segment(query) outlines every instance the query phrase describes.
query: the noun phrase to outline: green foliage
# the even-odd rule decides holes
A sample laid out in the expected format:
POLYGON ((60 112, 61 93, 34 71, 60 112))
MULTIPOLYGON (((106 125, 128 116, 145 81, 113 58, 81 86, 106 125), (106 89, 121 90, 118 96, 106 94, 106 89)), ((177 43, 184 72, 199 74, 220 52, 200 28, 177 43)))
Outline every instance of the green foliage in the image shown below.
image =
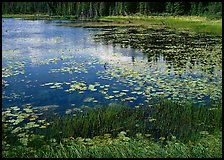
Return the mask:
POLYGON ((164 10, 168 13, 174 13, 174 9, 173 4, 172 2, 167 2, 166 6, 166 10, 164 10))
POLYGON ((211 3, 211 1, 208 6, 208 10, 207 13, 208 17, 212 18, 217 19, 222 17, 222 4, 218 2, 211 3))
POLYGON ((53 122, 51 126, 44 130, 40 130, 40 134, 41 133, 48 138, 54 138, 60 140, 65 137, 91 137, 108 133, 110 133, 114 136, 118 134, 122 130, 129 130, 129 135, 133 135, 139 132, 144 131, 146 126, 143 124, 147 122, 149 111, 146 109, 133 109, 129 107, 125 107, 120 105, 114 105, 116 106, 102 107, 97 107, 94 109, 88 109, 82 112, 78 112, 73 115, 59 116, 59 115, 51 117, 49 121, 53 122), (52 134, 48 134, 50 131, 52 134))
POLYGON ((174 14, 179 15, 183 15, 184 13, 184 6, 183 2, 175 2, 174 5, 174 14))
MULTIPOLYGON (((191 103, 187 102, 180 103, 165 100, 161 100, 160 103, 152 105, 151 107, 142 107, 132 108, 120 105, 113 105, 105 107, 99 107, 83 110, 78 109, 74 115, 58 116, 47 115, 41 118, 46 118, 50 125, 43 129, 33 128, 27 132, 20 138, 16 137, 22 134, 15 134, 11 132, 16 127, 10 127, 10 123, 5 123, 11 117, 5 117, 6 115, 10 116, 11 111, 3 112, 2 135, 3 157, 26 158, 24 157, 67 158, 121 158, 144 158, 148 157, 157 158, 189 158, 221 157, 221 146, 222 111, 221 104, 217 104, 218 108, 208 108, 208 106, 203 106, 193 107, 191 103)), ((18 107, 12 107, 13 111, 18 110, 18 107)), ((26 112, 33 111, 30 107, 26 112)))
MULTIPOLYGON (((166 139, 170 139, 171 135, 175 135, 179 140, 186 142, 189 140, 194 140, 198 138, 200 131, 208 130, 210 134, 220 129, 222 121, 221 108, 213 109, 209 110, 207 106, 194 107, 189 103, 179 103, 168 101, 162 101, 158 104, 156 104, 151 107, 146 107, 132 108, 120 105, 115 105, 104 107, 89 108, 83 111, 77 109, 76 113, 65 115, 48 115, 45 119, 51 124, 46 127, 32 127, 32 133, 39 135, 37 136, 32 135, 28 137, 24 134, 22 138, 18 138, 16 133, 14 135, 14 126, 11 130, 9 124, 3 130, 5 140, 15 145, 20 143, 24 144, 25 143, 29 145, 36 144, 31 141, 33 141, 44 144, 45 142, 40 138, 44 137, 45 141, 53 138, 57 140, 58 142, 63 140, 63 138, 70 137, 78 138, 79 137, 92 137, 100 135, 109 134, 114 137, 122 131, 126 131, 127 135, 132 137, 139 133, 149 134, 151 136, 155 138, 163 137, 166 139), (31 139, 29 142, 27 138, 31 139), (8 134, 5 134, 6 130, 8 134)), ((123 138, 125 134, 119 134, 123 138)), ((24 126, 28 126, 31 122, 24 126)))
POLYGON ((91 138, 85 138, 79 137, 75 139, 64 139, 64 142, 57 143, 53 141, 39 148, 35 149, 31 147, 18 146, 11 148, 5 143, 3 143, 3 148, 4 148, 2 153, 4 158, 57 158, 222 158, 222 136, 220 132, 212 135, 204 135, 194 142, 183 143, 179 141, 174 138, 172 140, 168 141, 166 145, 162 145, 153 141, 149 139, 145 139, 144 137, 140 139, 136 137, 132 138, 125 136, 125 132, 121 132, 117 137, 111 138, 109 134, 102 136, 98 136, 91 138))
POLYGON ((183 141, 196 140, 200 136, 199 132, 205 130, 207 130, 213 133, 216 129, 221 130, 222 118, 222 113, 221 104, 218 104, 218 108, 214 110, 210 110, 207 106, 194 107, 193 108, 191 103, 190 102, 180 103, 168 101, 161 101, 160 103, 152 107, 153 111, 153 117, 157 117, 157 120, 155 122, 155 126, 158 126, 159 129, 160 127, 161 135, 170 138, 170 135, 174 135, 176 136, 183 141))
POLYGON ((165 16, 149 17, 143 17, 142 15, 138 16, 137 15, 133 16, 125 16, 127 17, 121 16, 113 16, 101 17, 97 19, 99 20, 109 22, 114 22, 115 24, 126 25, 127 27, 127 23, 130 19, 132 26, 139 26, 150 27, 148 26, 154 24, 158 25, 165 24, 167 27, 174 28, 181 31, 181 30, 185 30, 204 33, 209 33, 217 35, 221 35, 222 33, 222 23, 221 19, 219 20, 213 20, 206 18, 195 16, 179 16, 175 17, 171 16, 163 17, 165 16))
POLYGON ((198 14, 199 15, 203 15, 205 10, 205 7, 204 7, 202 2, 199 2, 198 7, 197 15, 198 14))
POLYGON ((189 13, 192 15, 221 16, 222 14, 222 9, 221 2, 208 2, 210 3, 204 2, 2 2, 2 8, 3 14, 33 14, 37 13, 40 14, 58 15, 62 16, 68 15, 72 15, 76 16, 80 18, 95 18, 100 16, 121 15, 125 16, 134 14, 139 13, 143 15, 152 15, 156 13, 169 13, 175 15, 188 15, 189 13))
POLYGON ((38 131, 37 133, 42 134, 48 139, 53 138, 57 139, 59 141, 65 137, 92 137, 109 133, 113 136, 115 136, 121 131, 127 131, 128 136, 134 136, 138 133, 145 133, 152 134, 153 137, 158 137, 163 136, 170 139, 170 135, 174 135, 183 141, 193 140, 197 139, 199 135, 199 131, 208 130, 213 133, 217 129, 219 130, 221 127, 221 109, 208 110, 208 106, 194 107, 189 103, 180 104, 182 103, 176 103, 169 101, 162 101, 158 104, 154 104, 151 108, 146 107, 138 108, 133 108, 118 106, 101 107, 94 109, 90 109, 83 112, 77 113, 74 115, 68 115, 64 117, 60 117, 56 116, 55 117, 51 117, 52 125, 47 128, 48 129, 38 131))
POLYGON ((191 11, 190 9, 191 15, 197 15, 197 3, 193 2, 191 2, 191 11))

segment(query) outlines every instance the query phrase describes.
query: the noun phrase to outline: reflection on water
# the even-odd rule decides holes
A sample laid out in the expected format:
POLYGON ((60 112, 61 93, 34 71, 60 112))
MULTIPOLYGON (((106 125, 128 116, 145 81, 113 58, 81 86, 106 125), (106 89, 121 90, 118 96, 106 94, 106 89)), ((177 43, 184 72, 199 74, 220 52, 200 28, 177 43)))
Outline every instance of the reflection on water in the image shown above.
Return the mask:
MULTIPOLYGON (((196 57, 194 61, 182 61, 188 57, 179 58, 170 56, 167 57, 162 54, 155 54, 155 56, 151 56, 131 47, 123 48, 118 45, 97 43, 93 39, 93 34, 98 33, 101 29, 85 29, 87 28, 57 26, 54 21, 49 21, 39 20, 35 21, 14 19, 4 19, 2 27, 2 68, 3 85, 8 87, 3 87, 2 104, 3 109, 13 105, 20 106, 29 103, 36 107, 51 105, 59 105, 59 111, 64 111, 69 108, 80 107, 90 107, 98 105, 107 105, 110 103, 126 103, 132 106, 144 105, 147 103, 151 103, 160 97, 177 100, 180 99, 196 100, 197 103, 208 102, 221 99, 221 69, 219 64, 203 71, 202 68, 210 63, 216 62, 212 54, 209 62, 202 61, 198 62, 196 57), (186 67, 177 66, 182 62, 186 67), (180 63, 175 63, 175 61, 180 61, 180 63)), ((163 50, 168 53, 169 50, 163 50)))
POLYGON ((129 28, 115 29, 108 30, 108 29, 102 32, 95 37, 95 40, 104 44, 117 44, 121 46, 131 46, 132 48, 136 48, 142 51, 148 58, 148 62, 151 62, 153 58, 156 62, 161 56, 163 56, 168 65, 173 65, 175 69, 185 68, 187 63, 190 63, 192 66, 197 65, 201 65, 201 70, 205 71, 208 68, 214 67, 220 69, 220 65, 222 64, 222 37, 218 36, 214 36, 205 34, 199 34, 188 32, 180 32, 166 28, 152 28, 138 29, 134 27, 129 28))

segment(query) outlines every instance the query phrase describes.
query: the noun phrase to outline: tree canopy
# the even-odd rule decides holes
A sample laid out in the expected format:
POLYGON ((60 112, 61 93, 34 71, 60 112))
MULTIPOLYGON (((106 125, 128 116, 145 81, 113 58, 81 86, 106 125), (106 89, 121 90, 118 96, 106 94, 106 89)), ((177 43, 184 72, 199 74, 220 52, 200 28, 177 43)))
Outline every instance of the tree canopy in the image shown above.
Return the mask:
POLYGON ((222 2, 2 2, 2 14, 39 14, 60 15, 64 16, 69 15, 73 15, 79 18, 95 18, 100 16, 123 15, 123 16, 136 14, 145 15, 158 15, 162 14, 175 15, 205 15, 222 16, 222 2))

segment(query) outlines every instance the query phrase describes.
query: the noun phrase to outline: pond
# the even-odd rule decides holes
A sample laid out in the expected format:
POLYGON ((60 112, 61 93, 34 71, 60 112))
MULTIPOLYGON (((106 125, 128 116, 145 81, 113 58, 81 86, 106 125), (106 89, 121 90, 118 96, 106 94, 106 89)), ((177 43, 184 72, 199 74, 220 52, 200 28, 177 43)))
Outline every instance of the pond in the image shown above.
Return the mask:
POLYGON ((218 37, 217 44, 213 46, 213 51, 204 49, 198 50, 198 54, 204 52, 210 57, 208 64, 201 63, 200 58, 192 63, 191 59, 185 57, 187 62, 183 66, 179 67, 174 63, 169 63, 174 59, 168 60, 167 55, 160 54, 156 56, 144 54, 140 49, 134 49, 130 46, 123 47, 114 43, 102 43, 95 40, 94 34, 101 33, 102 29, 61 26, 57 25, 57 21, 38 20, 6 19, 2 18, 2 108, 5 109, 11 106, 23 106, 30 105, 37 108, 50 107, 56 108, 56 112, 63 113, 71 113, 76 108, 85 108, 102 105, 108 105, 112 103, 120 103, 131 106, 136 107, 152 104, 157 102, 161 99, 170 99, 178 101, 183 100, 188 100, 196 105, 203 104, 211 104, 222 99, 222 64, 220 63, 221 53, 221 41, 218 37), (205 70, 206 66, 212 68, 212 72, 205 70), (210 65, 211 59, 213 63, 210 65))

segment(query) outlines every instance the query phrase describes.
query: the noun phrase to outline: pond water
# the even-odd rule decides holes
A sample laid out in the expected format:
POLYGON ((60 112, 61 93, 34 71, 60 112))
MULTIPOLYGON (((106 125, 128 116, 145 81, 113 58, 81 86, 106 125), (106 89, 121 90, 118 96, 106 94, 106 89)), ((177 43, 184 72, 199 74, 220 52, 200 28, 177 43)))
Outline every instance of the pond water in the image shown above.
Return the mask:
MULTIPOLYGON (((107 105, 111 103, 122 103, 136 107, 156 102, 161 98, 173 99, 178 101, 184 99, 189 100, 196 104, 212 103, 222 99, 222 69, 221 64, 216 64, 213 68, 212 74, 203 70, 203 65, 199 62, 193 64, 189 62, 185 67, 178 69, 166 60, 163 55, 156 57, 150 57, 138 50, 128 47, 123 49, 120 45, 105 44, 94 41, 93 35, 101 31, 101 29, 97 29, 61 26, 57 25, 57 21, 10 19, 2 19, 2 108, 5 109, 11 106, 19 106, 30 105, 34 107, 56 107, 58 112, 63 113, 70 111, 75 108, 86 108, 98 105, 107 105)), ((215 60, 221 57, 215 54, 211 53, 211 57, 215 60)), ((220 47, 218 48, 218 55, 221 53, 220 47)))

